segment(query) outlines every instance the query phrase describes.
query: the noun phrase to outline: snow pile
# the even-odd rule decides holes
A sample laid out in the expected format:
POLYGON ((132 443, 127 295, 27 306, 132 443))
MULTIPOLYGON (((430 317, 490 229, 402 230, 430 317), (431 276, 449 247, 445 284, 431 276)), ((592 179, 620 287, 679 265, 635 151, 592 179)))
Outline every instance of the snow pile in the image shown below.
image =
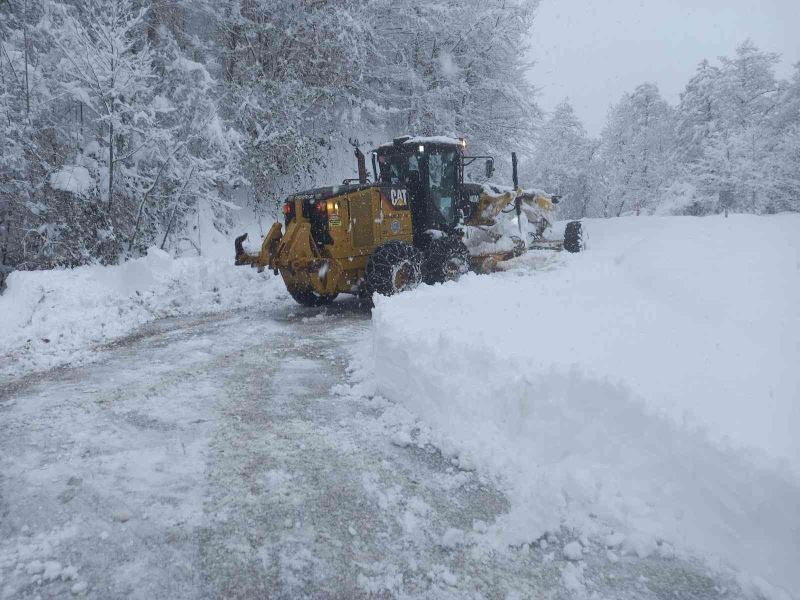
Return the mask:
POLYGON ((197 257, 173 259, 165 252, 152 247, 146 257, 115 266, 88 266, 67 270, 12 272, 7 281, 7 289, 0 299, 0 376, 76 362, 94 355, 93 347, 127 334, 139 326, 160 317, 219 312, 249 306, 257 307, 286 295, 281 279, 246 267, 234 267, 231 260, 197 257))
POLYGON ((69 192, 78 195, 86 195, 94 185, 94 180, 86 166, 68 165, 53 173, 50 177, 50 184, 53 189, 69 192))
POLYGON ((736 216, 729 218, 628 218, 589 222, 590 251, 576 255, 561 253, 555 261, 531 253, 511 262, 507 271, 489 276, 467 275, 462 280, 376 301, 373 336, 376 392, 402 404, 422 420, 412 425, 458 462, 498 475, 510 491, 511 511, 486 532, 500 545, 527 543, 562 527, 575 528, 616 552, 640 555, 692 552, 742 570, 742 584, 768 596, 785 597, 775 586, 800 591, 798 528, 800 521, 800 369, 800 214, 768 217, 736 216))

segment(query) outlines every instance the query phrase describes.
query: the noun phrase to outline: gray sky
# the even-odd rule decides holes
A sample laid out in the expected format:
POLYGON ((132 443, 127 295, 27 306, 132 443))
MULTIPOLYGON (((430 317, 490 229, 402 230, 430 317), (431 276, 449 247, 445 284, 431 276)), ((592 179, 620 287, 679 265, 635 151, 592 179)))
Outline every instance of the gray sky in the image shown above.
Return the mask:
POLYGON ((738 43, 749 37, 761 49, 781 53, 784 59, 777 72, 781 78, 791 74, 791 65, 800 60, 800 0, 610 0, 541 0, 534 26, 532 57, 537 63, 530 72, 531 79, 540 90, 539 103, 543 109, 550 110, 565 97, 569 98, 588 131, 595 136, 601 131, 609 106, 645 80, 656 83, 667 100, 673 103, 703 57, 714 61, 720 55, 732 56, 738 43))

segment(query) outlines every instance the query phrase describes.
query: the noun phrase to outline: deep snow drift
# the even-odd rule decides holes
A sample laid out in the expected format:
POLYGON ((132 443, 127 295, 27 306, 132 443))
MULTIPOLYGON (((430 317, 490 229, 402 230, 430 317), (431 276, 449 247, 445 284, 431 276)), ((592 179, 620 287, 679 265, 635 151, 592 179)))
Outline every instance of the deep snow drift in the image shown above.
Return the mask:
POLYGON ((161 317, 218 312, 247 306, 258 307, 287 295, 281 279, 246 267, 233 268, 232 257, 195 257, 173 258, 163 251, 151 247, 146 257, 114 266, 90 266, 68 269, 12 273, 7 281, 7 289, 0 299, 0 377, 69 363, 74 365, 96 354, 93 347, 130 333, 140 325, 161 317))
POLYGON ((606 541, 613 553, 692 552, 740 569, 742 585, 768 596, 785 597, 776 585, 796 595, 800 586, 800 442, 800 214, 764 217, 628 218, 587 222, 591 249, 580 255, 527 254, 513 262, 507 272, 486 276, 467 275, 459 281, 375 301, 373 346, 361 360, 374 360, 376 392, 405 406, 412 416, 396 435, 419 444, 431 441, 466 467, 492 472, 505 481, 513 504, 510 514, 486 533, 502 544, 525 543, 563 526, 606 541))

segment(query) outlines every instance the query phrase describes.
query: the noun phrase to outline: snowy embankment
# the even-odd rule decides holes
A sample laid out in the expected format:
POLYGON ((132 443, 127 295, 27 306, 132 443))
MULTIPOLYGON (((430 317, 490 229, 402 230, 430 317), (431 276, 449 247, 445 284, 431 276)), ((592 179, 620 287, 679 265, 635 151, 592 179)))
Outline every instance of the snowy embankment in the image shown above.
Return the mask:
POLYGON ((0 376, 8 376, 69 363, 74 365, 98 355, 95 347, 130 333, 141 325, 162 317, 221 312, 248 306, 261 306, 280 297, 287 296, 281 280, 245 267, 233 268, 231 259, 200 257, 173 258, 161 250, 151 248, 147 256, 115 266, 89 266, 70 269, 11 273, 7 282, 8 286, 0 301, 0 376))
POLYGON ((516 260, 506 272, 485 276, 467 275, 462 280, 376 301, 373 342, 376 392, 407 408, 411 416, 395 435, 411 443, 432 442, 468 470, 475 467, 504 481, 513 505, 508 515, 485 533, 499 545, 526 543, 565 526, 583 537, 584 550, 607 551, 612 561, 620 554, 685 553, 701 556, 717 566, 731 565, 739 572, 742 587, 776 599, 800 593, 800 304, 800 214, 765 217, 697 218, 627 218, 587 222, 591 249, 579 255, 560 254, 555 260, 531 254, 516 260))

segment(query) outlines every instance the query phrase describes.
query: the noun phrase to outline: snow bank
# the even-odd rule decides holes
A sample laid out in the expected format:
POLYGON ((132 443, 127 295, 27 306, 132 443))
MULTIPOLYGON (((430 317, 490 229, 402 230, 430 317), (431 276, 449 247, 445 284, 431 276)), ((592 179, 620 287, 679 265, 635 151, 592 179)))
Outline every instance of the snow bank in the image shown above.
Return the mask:
POLYGON ((739 216, 728 218, 628 218, 588 222, 590 250, 578 255, 561 254, 554 260, 529 254, 513 261, 506 272, 485 276, 468 275, 459 281, 375 301, 374 344, 376 392, 407 406, 430 430, 430 439, 459 461, 504 479, 513 503, 509 515, 489 532, 502 544, 523 543, 566 525, 600 538, 616 533, 615 547, 640 556, 674 547, 720 560, 794 592, 800 589, 800 530, 800 342, 800 214, 767 217, 739 216))
POLYGON ((173 259, 165 252, 152 247, 146 257, 116 266, 89 266, 66 270, 12 272, 7 281, 7 289, 0 299, 0 377, 31 370, 78 362, 94 354, 92 347, 129 333, 139 326, 160 317, 219 312, 236 308, 262 305, 286 294, 281 280, 245 267, 234 267, 231 260, 197 257, 173 259))

